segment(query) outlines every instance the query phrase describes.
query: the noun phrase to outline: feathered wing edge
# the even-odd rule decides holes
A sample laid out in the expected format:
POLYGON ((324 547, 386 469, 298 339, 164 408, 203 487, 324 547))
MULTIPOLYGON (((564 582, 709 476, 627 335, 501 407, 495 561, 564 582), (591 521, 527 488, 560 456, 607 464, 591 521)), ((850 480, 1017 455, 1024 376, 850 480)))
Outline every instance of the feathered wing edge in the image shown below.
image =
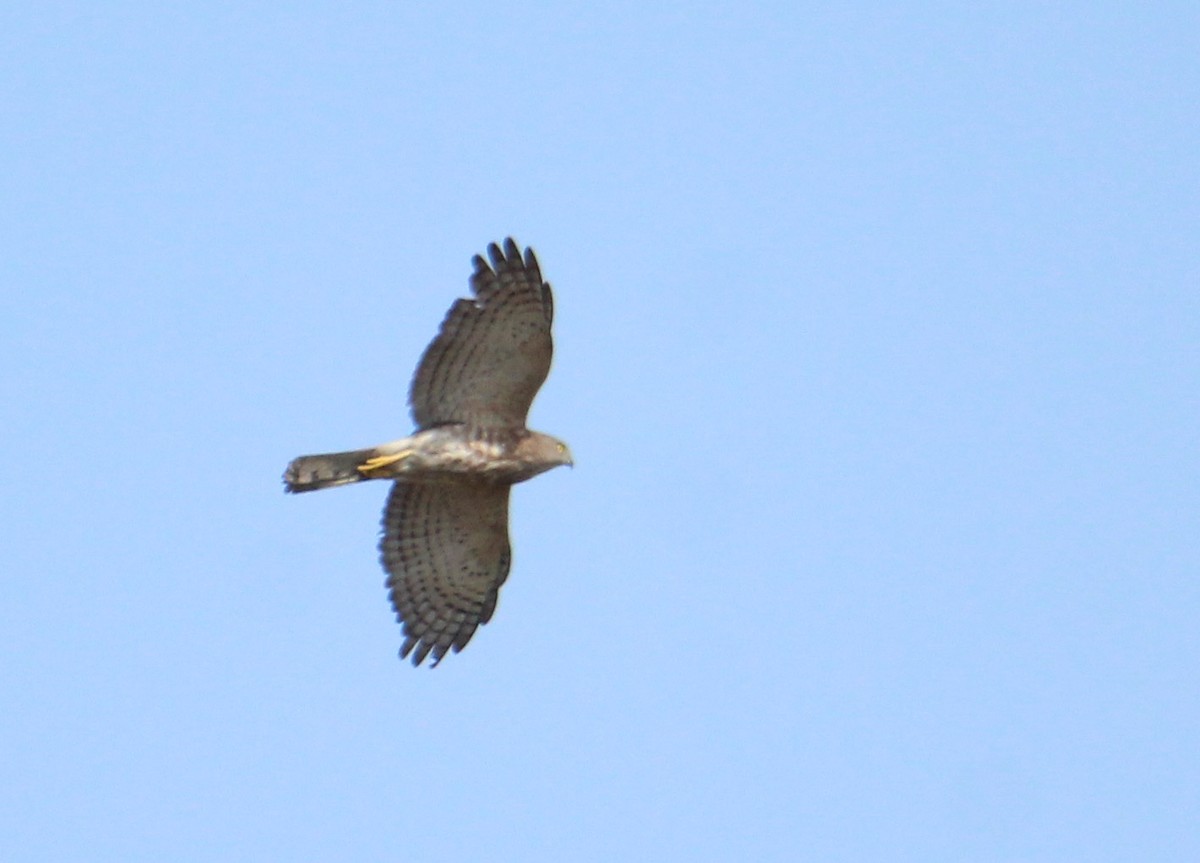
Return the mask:
POLYGON ((511 549, 508 536, 509 487, 471 482, 437 484, 396 482, 389 496, 383 518, 380 551, 389 595, 405 639, 400 651, 401 658, 411 657, 417 667, 432 653, 434 668, 449 651, 458 652, 468 643, 479 626, 488 622, 494 613, 500 588, 508 576, 511 563, 511 549))
POLYGON ((523 256, 513 238, 507 238, 502 247, 492 242, 487 250, 491 265, 480 255, 474 256, 470 287, 474 299, 455 300, 435 336, 422 354, 410 386, 408 399, 417 428, 428 428, 444 423, 476 420, 488 424, 523 426, 528 409, 549 371, 552 352, 553 295, 550 285, 544 281, 535 253, 528 247, 523 256), (488 353, 504 342, 491 341, 500 333, 515 341, 504 345, 503 363, 518 376, 496 375, 497 355, 488 353), (486 392, 485 408, 479 403, 486 392))

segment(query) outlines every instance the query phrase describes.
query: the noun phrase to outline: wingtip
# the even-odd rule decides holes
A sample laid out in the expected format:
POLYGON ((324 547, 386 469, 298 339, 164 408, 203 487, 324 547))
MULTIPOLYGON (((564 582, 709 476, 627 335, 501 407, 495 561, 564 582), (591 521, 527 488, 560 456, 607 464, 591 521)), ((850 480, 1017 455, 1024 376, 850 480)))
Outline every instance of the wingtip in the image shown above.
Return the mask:
POLYGON ((493 271, 499 271, 506 262, 506 258, 500 246, 497 243, 493 242, 488 245, 487 250, 488 255, 491 261, 493 271))

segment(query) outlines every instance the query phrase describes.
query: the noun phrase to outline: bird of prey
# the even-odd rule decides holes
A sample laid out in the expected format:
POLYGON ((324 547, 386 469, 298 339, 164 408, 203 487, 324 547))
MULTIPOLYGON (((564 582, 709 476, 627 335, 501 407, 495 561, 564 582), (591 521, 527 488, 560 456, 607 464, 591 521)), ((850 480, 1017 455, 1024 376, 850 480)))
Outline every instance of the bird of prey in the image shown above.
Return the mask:
POLYGON ((560 465, 573 465, 571 453, 563 441, 525 427, 527 412, 551 365, 553 301, 550 285, 544 281, 532 249, 522 255, 512 238, 488 247, 489 262, 477 254, 470 282, 473 299, 458 299, 451 307, 437 335, 424 352, 411 383, 409 401, 416 430, 411 436, 363 450, 297 457, 289 464, 283 477, 287 492, 299 493, 373 479, 394 480, 384 511, 379 548, 390 598, 405 638, 399 654, 419 666, 431 652, 435 667, 449 650, 460 652, 480 625, 489 622, 512 561, 507 523, 510 487, 560 465))

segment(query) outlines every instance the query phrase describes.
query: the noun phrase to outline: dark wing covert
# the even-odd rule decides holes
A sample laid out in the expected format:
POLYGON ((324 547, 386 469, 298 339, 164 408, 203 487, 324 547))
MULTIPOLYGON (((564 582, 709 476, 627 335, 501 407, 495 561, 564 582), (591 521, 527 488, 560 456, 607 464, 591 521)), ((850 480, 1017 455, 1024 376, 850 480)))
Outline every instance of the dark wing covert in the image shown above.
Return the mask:
POLYGON ((553 300, 550 285, 543 281, 535 254, 528 247, 523 255, 510 237, 501 248, 493 243, 488 248, 491 266, 480 256, 473 257, 474 271, 469 283, 475 299, 460 299, 450 308, 438 334, 424 352, 412 382, 409 397, 413 418, 419 429, 458 422, 477 427, 523 428, 530 405, 549 371, 552 354, 553 300))
POLYGON ((419 665, 432 650, 435 666, 450 649, 457 653, 468 643, 478 626, 489 621, 495 609, 499 589, 507 577, 511 561, 508 525, 509 487, 479 482, 394 484, 385 508, 380 551, 392 603, 406 638, 400 652, 402 658, 412 653, 413 665, 419 665))

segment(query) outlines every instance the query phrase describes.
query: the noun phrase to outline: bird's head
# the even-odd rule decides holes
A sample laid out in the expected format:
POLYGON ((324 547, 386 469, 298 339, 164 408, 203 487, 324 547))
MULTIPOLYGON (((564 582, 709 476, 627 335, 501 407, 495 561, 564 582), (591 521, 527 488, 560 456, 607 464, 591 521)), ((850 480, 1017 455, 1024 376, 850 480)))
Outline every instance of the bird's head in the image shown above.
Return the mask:
POLYGON ((539 472, 562 465, 573 466, 573 458, 569 448, 564 442, 551 436, 537 432, 533 432, 521 444, 522 456, 536 463, 540 468, 539 472))

